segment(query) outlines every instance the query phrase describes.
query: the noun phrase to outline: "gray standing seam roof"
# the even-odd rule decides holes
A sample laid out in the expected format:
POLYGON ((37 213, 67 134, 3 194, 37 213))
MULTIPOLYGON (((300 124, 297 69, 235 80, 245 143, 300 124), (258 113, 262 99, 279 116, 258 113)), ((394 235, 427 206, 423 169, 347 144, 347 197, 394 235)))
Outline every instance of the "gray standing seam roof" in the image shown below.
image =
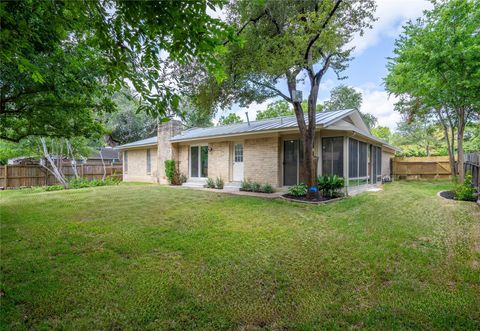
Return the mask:
MULTIPOLYGON (((270 119, 255 121, 251 121, 250 124, 246 123, 242 123, 204 128, 194 128, 186 130, 170 139, 171 142, 221 136, 235 135, 245 133, 251 133, 268 131, 294 128, 298 127, 297 121, 295 116, 289 116, 285 117, 279 117, 270 119)), ((350 109, 336 111, 320 112, 316 113, 316 126, 326 126, 354 112, 355 111, 350 109)), ((305 114, 305 118, 307 121, 307 114, 305 114)))
POLYGON ((138 147, 143 146, 156 145, 157 143, 157 136, 153 136, 155 137, 152 137, 137 141, 125 144, 117 147, 118 149, 122 149, 132 147, 138 147))

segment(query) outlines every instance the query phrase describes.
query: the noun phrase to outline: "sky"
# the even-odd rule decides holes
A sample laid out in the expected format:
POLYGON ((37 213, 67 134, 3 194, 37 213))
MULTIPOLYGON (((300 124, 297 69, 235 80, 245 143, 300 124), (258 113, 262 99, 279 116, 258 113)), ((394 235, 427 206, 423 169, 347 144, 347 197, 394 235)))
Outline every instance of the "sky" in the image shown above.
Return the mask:
MULTIPOLYGON (((351 46, 356 46, 353 54, 354 58, 347 69, 343 74, 347 79, 338 81, 335 74, 330 70, 324 77, 321 83, 318 100, 321 102, 329 98, 331 89, 338 85, 344 84, 352 87, 363 94, 362 112, 369 113, 377 117, 379 125, 389 127, 392 131, 396 129, 396 125, 400 120, 400 115, 394 109, 395 97, 388 95, 383 86, 383 78, 387 73, 387 58, 393 56, 394 42, 401 32, 403 24, 410 19, 414 20, 422 15, 423 10, 431 8, 431 2, 424 0, 377 0, 377 8, 375 16, 379 19, 373 25, 372 29, 365 32, 363 36, 354 38, 351 46)), ((252 104, 245 109, 235 105, 228 111, 219 112, 216 117, 216 121, 221 116, 230 113, 237 113, 242 119, 246 119, 245 111, 248 111, 250 121, 254 119, 257 111, 266 109, 267 105, 276 99, 272 99, 260 104, 252 104)), ((303 95, 307 97, 307 86, 305 86, 303 95)), ((222 13, 213 16, 221 17, 222 13)))

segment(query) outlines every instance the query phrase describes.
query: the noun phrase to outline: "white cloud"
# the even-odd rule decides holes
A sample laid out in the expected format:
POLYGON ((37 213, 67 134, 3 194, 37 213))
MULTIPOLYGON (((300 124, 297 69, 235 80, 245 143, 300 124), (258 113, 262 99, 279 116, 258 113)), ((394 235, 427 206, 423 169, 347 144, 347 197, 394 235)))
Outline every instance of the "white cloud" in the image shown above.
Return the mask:
POLYGON ((368 113, 374 115, 378 120, 378 125, 383 126, 388 126, 393 132, 396 128, 398 122, 402 119, 399 113, 394 111, 394 104, 398 99, 394 96, 389 96, 387 92, 380 90, 376 88, 365 88, 355 87, 356 90, 362 93, 363 99, 361 110, 364 113, 368 113))
POLYGON ((355 46, 354 55, 358 56, 359 55, 368 48, 377 44, 383 36, 392 37, 396 37, 400 33, 402 25, 407 21, 411 19, 416 19, 422 15, 423 10, 431 8, 432 6, 431 2, 424 0, 377 0, 377 9, 375 15, 378 19, 377 21, 373 23, 373 27, 371 30, 367 30, 363 36, 356 36, 349 46, 355 46))

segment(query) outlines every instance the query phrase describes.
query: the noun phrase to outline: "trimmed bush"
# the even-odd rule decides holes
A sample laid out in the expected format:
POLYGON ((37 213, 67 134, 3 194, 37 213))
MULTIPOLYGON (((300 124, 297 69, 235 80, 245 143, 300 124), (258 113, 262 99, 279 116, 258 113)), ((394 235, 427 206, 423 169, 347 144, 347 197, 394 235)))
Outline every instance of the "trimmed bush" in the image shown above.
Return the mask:
POLYGON ((470 201, 474 201, 476 200, 475 193, 475 189, 472 184, 472 176, 470 171, 465 174, 464 183, 462 184, 457 184, 454 191, 455 199, 456 200, 470 201))
POLYGON ((223 189, 224 185, 224 182, 222 178, 218 177, 217 177, 215 181, 215 188, 219 189, 223 189))
POLYGON ((261 184, 257 182, 252 182, 251 185, 251 191, 254 192, 260 192, 261 190, 260 191, 261 187, 261 184))
POLYGON ((341 195, 340 190, 342 188, 343 188, 345 183, 344 178, 340 177, 336 175, 327 175, 325 176, 319 176, 317 179, 318 188, 321 192, 322 190, 322 195, 326 197, 336 197, 341 195))
POLYGON ((245 191, 250 191, 252 190, 251 186, 251 182, 249 181, 245 180, 241 182, 240 190, 245 191))
POLYGON ((215 183, 213 179, 209 177, 208 177, 206 181, 206 184, 207 188, 215 188, 215 183))
POLYGON ((302 183, 301 184, 290 186, 288 189, 288 194, 292 195, 297 197, 306 196, 307 192, 307 185, 306 185, 302 183))
POLYGON ((266 184, 263 184, 261 188, 261 192, 266 193, 273 193, 274 190, 273 189, 272 185, 268 183, 264 183, 266 184))

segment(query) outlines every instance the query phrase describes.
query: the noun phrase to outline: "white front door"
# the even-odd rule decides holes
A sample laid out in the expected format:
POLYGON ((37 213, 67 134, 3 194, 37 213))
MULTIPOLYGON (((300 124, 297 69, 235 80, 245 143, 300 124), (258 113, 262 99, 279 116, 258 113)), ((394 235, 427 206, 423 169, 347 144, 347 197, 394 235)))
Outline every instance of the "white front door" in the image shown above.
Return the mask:
POLYGON ((243 181, 244 177, 243 155, 243 144, 239 143, 235 143, 237 144, 234 144, 233 153, 233 181, 243 181))

